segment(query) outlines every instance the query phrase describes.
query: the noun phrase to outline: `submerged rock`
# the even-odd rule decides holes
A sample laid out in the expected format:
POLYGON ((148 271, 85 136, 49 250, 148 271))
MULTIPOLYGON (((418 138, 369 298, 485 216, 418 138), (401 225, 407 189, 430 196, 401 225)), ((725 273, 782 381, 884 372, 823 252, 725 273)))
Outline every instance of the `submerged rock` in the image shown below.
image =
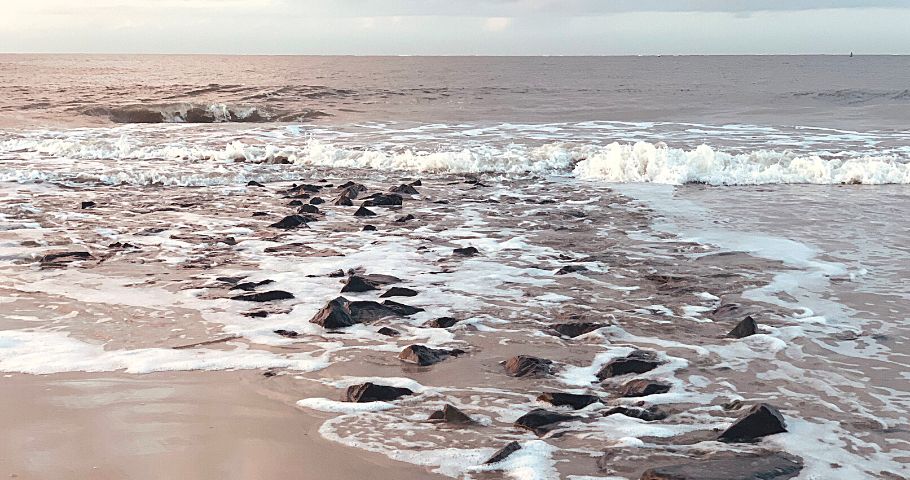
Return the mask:
POLYGON ((337 206, 353 206, 353 203, 350 197, 343 195, 336 198, 333 202, 333 204, 337 206))
POLYGON ((411 214, 407 214, 407 215, 399 217, 394 220, 394 223, 405 223, 409 221, 413 220, 416 218, 411 214))
POLYGON ((601 380, 612 377, 634 373, 637 374, 645 373, 654 369, 663 363, 657 360, 656 353, 647 351, 637 350, 631 353, 626 357, 614 359, 603 366, 596 376, 601 380))
POLYGON ((741 418, 719 435, 718 439, 727 442, 751 442, 765 436, 787 432, 786 423, 781 413, 772 405, 765 403, 760 403, 755 405, 741 418))
POLYGON ((306 222, 310 221, 310 217, 299 215, 291 215, 284 218, 278 222, 271 224, 270 227, 275 228, 284 229, 288 230, 300 227, 308 227, 306 222))
POLYGON ((354 317, 350 308, 350 303, 345 297, 337 297, 329 302, 312 317, 309 322, 319 325, 327 329, 333 329, 342 328, 354 325, 360 322, 354 317))
POLYGON ((382 305, 396 312, 398 315, 405 316, 409 316, 424 311, 424 308, 415 307, 403 304, 389 300, 385 300, 382 305))
POLYGON ((562 336, 573 338, 586 334, 606 326, 605 324, 586 322, 576 322, 574 323, 564 323, 551 325, 551 329, 558 334, 562 336))
POLYGON ((541 409, 535 409, 520 417, 514 422, 514 426, 532 431, 538 436, 542 436, 555 428, 558 424, 563 422, 578 419, 575 416, 541 409))
POLYGON ((376 216, 376 213, 368 209, 364 206, 362 206, 358 208, 358 209, 354 214, 355 217, 361 217, 376 216))
POLYGON ((90 209, 96 207, 96 202, 92 201, 82 201, 81 204, 81 209, 90 209))
POLYGON ((493 464, 498 463, 504 460, 512 454, 522 448, 520 444, 516 441, 512 441, 493 454, 484 464, 493 464))
POLYGON ((258 293, 250 293, 231 297, 233 300, 255 302, 267 302, 281 300, 291 299, 295 298, 294 295, 286 291, 274 290, 275 291, 270 291, 258 293))
POLYGON ((274 330, 273 333, 274 333, 287 338, 295 338, 299 336, 298 332, 292 330, 288 330, 281 329, 277 330, 274 330))
POLYGON ((302 204, 298 210, 298 213, 302 213, 317 214, 321 213, 319 209, 319 208, 312 204, 304 204, 303 206, 302 204))
POLYGON ((379 401, 392 401, 404 396, 411 395, 415 392, 406 388, 378 385, 371 382, 349 386, 343 397, 343 401, 348 402, 363 403, 379 401))
POLYGON ((378 330, 377 331, 378 334, 386 336, 395 337, 400 336, 400 332, 396 330, 389 327, 383 327, 378 330))
POLYGON ((347 280, 341 291, 342 293, 353 292, 364 292, 373 290, 377 290, 380 288, 375 283, 359 275, 352 275, 347 280))
POLYGON ((639 380, 633 380, 626 383, 621 386, 618 391, 619 395, 623 397, 639 397, 657 394, 667 393, 671 387, 669 384, 648 380, 641 379, 639 380))
POLYGON ((504 364, 507 375, 515 377, 538 376, 544 376, 552 373, 553 363, 551 360, 531 356, 519 355, 508 359, 504 364))
POLYGON ((401 317, 398 311, 373 301, 356 301, 350 302, 349 307, 352 317, 357 323, 368 323, 390 317, 401 317))
POLYGON ((52 253, 44 255, 40 258, 40 263, 45 264, 63 263, 73 261, 77 261, 90 260, 94 258, 89 252, 83 251, 72 251, 68 252, 64 252, 52 253))
POLYGON ((438 349, 427 347, 423 345, 410 345, 403 350, 399 355, 399 359, 405 362, 412 363, 422 366, 429 366, 443 361, 451 356, 456 356, 466 353, 462 350, 456 349, 452 350, 438 349))
POLYGON ((257 282, 249 282, 237 283, 230 288, 230 290, 234 290, 253 291, 258 287, 274 283, 274 280, 268 279, 257 282))
POLYGON ((398 186, 390 188, 389 192, 395 193, 411 195, 418 195, 419 193, 413 185, 403 184, 398 186))
POLYGON ((563 275, 580 272, 589 270, 585 266, 581 265, 565 265, 555 272, 555 275, 563 275))
POLYGON ((402 205, 403 198, 400 195, 391 193, 389 194, 382 194, 378 193, 373 195, 367 200, 363 202, 362 206, 367 207, 374 206, 398 206, 402 205))
POLYGON ((255 181, 250 181, 246 184, 248 187, 252 187, 265 188, 265 186, 259 182, 255 181))
POLYGON ((374 225, 369 225, 364 225, 364 226, 361 231, 376 231, 377 229, 374 225))
POLYGON ((797 477, 803 468, 801 458, 789 454, 778 452, 769 454, 757 455, 737 455, 649 469, 642 474, 639 480, 787 480, 797 477))
POLYGON ((757 324, 751 316, 747 316, 728 333, 727 337, 735 338, 739 339, 754 335, 757 333, 757 324))
POLYGON ((600 402, 600 398, 594 395, 579 394, 575 394, 559 392, 545 392, 537 397, 538 401, 549 403, 555 406, 568 406, 576 410, 584 408, 594 403, 600 402))
POLYGON ((455 318, 451 317, 442 317, 425 322, 423 326, 430 328, 448 328, 455 325, 459 320, 455 318))
POLYGON ((380 298, 397 297, 403 296, 404 297, 412 297, 418 295, 417 291, 412 289, 401 287, 392 287, 380 296, 380 298))
POLYGON ((312 205, 319 205, 325 203, 325 200, 320 197, 314 197, 308 202, 312 205))
POLYGON ((472 246, 462 248, 457 248, 453 250, 453 254, 457 256, 465 256, 465 257, 477 255, 480 251, 478 249, 472 246))
POLYGON ((474 420, 459 409, 452 405, 446 404, 441 411, 434 411, 427 420, 436 423, 444 423, 454 425, 471 425, 476 423, 474 420))
POLYGON ((618 414, 643 420, 648 422, 661 420, 666 418, 668 414, 657 407, 653 406, 646 408, 636 407, 618 406, 603 412, 602 416, 608 416, 618 414))

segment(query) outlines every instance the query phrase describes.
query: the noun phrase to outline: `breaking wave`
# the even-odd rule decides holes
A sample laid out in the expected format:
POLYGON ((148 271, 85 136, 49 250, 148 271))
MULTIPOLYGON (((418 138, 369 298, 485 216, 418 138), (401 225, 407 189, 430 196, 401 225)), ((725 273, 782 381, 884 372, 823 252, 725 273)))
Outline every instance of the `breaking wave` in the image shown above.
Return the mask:
POLYGON ((244 123, 289 122, 303 121, 329 115, 316 109, 292 113, 274 111, 255 106, 216 104, 174 103, 172 104, 109 106, 94 106, 81 109, 81 113, 91 116, 106 118, 115 123, 244 123))

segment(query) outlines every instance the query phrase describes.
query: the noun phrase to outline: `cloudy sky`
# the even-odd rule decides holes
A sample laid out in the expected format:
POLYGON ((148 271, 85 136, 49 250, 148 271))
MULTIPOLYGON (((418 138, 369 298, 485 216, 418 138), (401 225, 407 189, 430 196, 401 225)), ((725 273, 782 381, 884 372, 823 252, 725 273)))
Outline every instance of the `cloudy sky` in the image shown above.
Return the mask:
POLYGON ((4 0, 0 10, 0 52, 196 53, 291 54, 540 55, 684 54, 857 53, 910 54, 910 0, 358 0, 4 0))

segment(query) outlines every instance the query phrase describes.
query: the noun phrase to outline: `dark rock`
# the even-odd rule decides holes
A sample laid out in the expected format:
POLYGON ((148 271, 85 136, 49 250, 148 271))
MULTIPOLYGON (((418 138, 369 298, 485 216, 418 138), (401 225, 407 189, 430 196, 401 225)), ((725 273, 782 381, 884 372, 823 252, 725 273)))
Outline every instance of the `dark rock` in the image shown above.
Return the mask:
POLYGON ((344 271, 344 270, 339 269, 339 270, 329 273, 327 276, 331 278, 337 278, 344 277, 347 275, 344 271))
POLYGON ((319 197, 314 197, 308 202, 312 205, 317 205, 325 203, 325 200, 319 197))
POLYGON ((416 219, 413 215, 409 214, 407 214, 407 215, 399 217, 394 220, 395 223, 405 223, 409 221, 416 219))
POLYGON ((441 411, 434 411, 427 420, 436 423, 443 423, 455 425, 471 425, 476 423, 475 421, 459 409, 452 405, 446 404, 441 411))
POLYGON ((553 362, 550 360, 531 356, 519 355, 509 359, 505 363, 505 368, 507 375, 515 377, 536 376, 542 376, 552 374, 553 362))
POLYGON ((769 435, 786 432, 786 423, 780 412, 774 407, 766 403, 755 404, 746 414, 718 436, 719 440, 727 442, 750 442, 769 435))
POLYGON ((640 397, 657 394, 667 393, 671 387, 669 384, 642 379, 630 381, 624 384, 619 388, 618 393, 623 397, 640 397))
POLYGON ((462 350, 454 349, 455 350, 436 349, 420 345, 410 345, 403 350, 399 355, 399 359, 405 362, 412 363, 422 366, 429 366, 441 362, 451 356, 456 356, 466 353, 462 350))
POLYGON ((267 302, 279 300, 294 299, 294 295, 285 291, 276 290, 274 291, 270 291, 259 293, 253 293, 240 295, 232 297, 233 300, 256 302, 267 302))
POLYGON ((348 197, 343 195, 333 200, 333 204, 337 206, 352 206, 354 205, 350 197, 348 197))
POLYGON ((420 186, 422 186, 422 181, 419 179, 410 183, 410 185, 415 187, 420 186))
POLYGON ((238 244, 237 240, 233 237, 227 237, 220 241, 222 242, 219 243, 223 243, 229 246, 234 246, 238 244))
POLYGON ((81 203, 81 209, 90 209, 96 207, 96 202, 92 201, 84 201, 82 202, 81 203))
POLYGON ((392 287, 380 296, 380 298, 397 297, 412 297, 418 295, 417 291, 412 289, 401 287, 392 287))
POLYGON ((575 416, 541 409, 534 409, 516 420, 514 426, 532 431, 532 432, 541 437, 556 427, 559 423, 577 419, 575 416))
POLYGON ((455 325, 459 320, 455 318, 451 317, 441 317, 436 319, 430 320, 424 323, 424 326, 430 328, 448 328, 455 325))
POLYGON ((757 455, 734 455, 688 463, 655 468, 645 471, 639 480, 787 480, 797 477, 803 468, 801 458, 789 454, 778 452, 769 454, 757 455))
POLYGON ((711 316, 717 319, 730 317, 738 314, 741 310, 741 305, 734 303, 726 303, 721 305, 715 309, 711 312, 711 316))
POLYGON ((337 297, 329 302, 310 319, 310 322, 321 326, 327 329, 334 329, 347 327, 361 322, 355 319, 350 308, 350 302, 343 297, 337 297))
POLYGON ((393 193, 405 194, 410 195, 418 195, 419 193, 413 185, 403 184, 395 187, 392 187, 389 191, 393 193))
POLYGON ((295 338, 299 335, 297 331, 278 329, 280 330, 274 330, 274 333, 284 337, 291 338, 295 338))
POLYGON ((657 368, 662 362, 656 360, 656 355, 651 352, 636 350, 626 357, 614 359, 609 362, 597 373, 597 377, 601 380, 608 378, 632 373, 639 374, 647 372, 657 368))
POLYGON ((572 338, 574 338, 607 326, 603 324, 588 322, 578 322, 574 323, 564 323, 551 325, 551 329, 560 335, 572 338))
POLYGON ((253 212, 251 216, 254 217, 260 217, 266 216, 270 215, 266 212, 260 211, 256 211, 258 212, 253 212))
POLYGON ((231 277, 224 276, 220 277, 216 277, 215 280, 219 282, 233 285, 237 284, 246 278, 245 276, 239 276, 231 277))
POLYGON ((368 209, 363 206, 362 206, 358 208, 358 209, 354 214, 355 217, 359 217, 376 216, 376 213, 368 209))
POLYGON ((83 251, 72 251, 70 252, 63 252, 47 254, 40 258, 40 262, 45 264, 75 261, 89 260, 94 258, 89 252, 83 251))
POLYGON ((361 403, 380 401, 392 401, 404 396, 411 395, 415 392, 409 389, 375 384, 371 382, 355 385, 348 387, 343 397, 343 401, 361 403))
POLYGON ((373 301, 357 301, 349 303, 349 307, 352 317, 356 323, 368 323, 389 317, 400 317, 401 315, 395 310, 386 306, 373 301))
POLYGON ((274 371, 270 370, 263 372, 263 376, 267 378, 270 378, 278 375, 278 373, 274 371))
POLYGON ((302 201, 300 200, 295 200, 297 199, 290 201, 288 204, 288 206, 299 206, 297 207, 304 205, 302 201))
POLYGON ((395 337, 400 336, 400 332, 396 330, 389 327, 382 327, 376 332, 379 334, 386 336, 395 337))
POLYGON ((365 225, 362 230, 363 231, 376 231, 377 229, 375 226, 371 225, 365 225))
POLYGON ((395 194, 374 194, 374 195, 364 202, 363 202, 362 206, 366 207, 375 206, 398 206, 402 205, 402 196, 395 194))
POLYGON ((384 306, 394 311, 399 315, 404 316, 408 316, 424 311, 424 308, 415 307, 403 304, 389 300, 383 302, 384 306))
POLYGON ((473 256, 478 254, 479 250, 472 246, 462 248, 457 248, 453 250, 453 254, 459 256, 473 256))
POLYGON ((253 187, 264 188, 266 187, 262 184, 256 181, 250 181, 246 184, 249 187, 253 187))
POLYGON ((233 290, 254 291, 258 287, 274 283, 274 280, 267 279, 259 282, 249 282, 237 283, 229 289, 233 290))
POLYGON ((757 324, 751 316, 747 316, 728 333, 726 337, 736 338, 741 339, 753 335, 757 333, 757 324))
POLYGON ((284 218, 280 221, 270 225, 270 227, 274 228, 285 229, 292 229, 300 227, 306 227, 308 228, 307 224, 308 218, 300 215, 292 215, 284 218))
MULTIPOLYGON (((348 190, 352 191, 356 193, 364 192, 368 189, 365 185, 349 181, 336 187, 340 190, 348 190)), ((351 198, 357 198, 356 197, 351 198)))
POLYGON ((133 249, 140 248, 136 246, 127 242, 119 242, 119 241, 109 245, 108 247, 114 249, 133 249))
POLYGON ((504 460, 512 454, 522 448, 518 442, 513 441, 508 444, 493 454, 484 464, 494 464, 500 462, 504 460))
POLYGON ((587 271, 587 267, 580 265, 565 265, 555 272, 555 275, 562 275, 574 273, 578 272, 587 271))
POLYGON ((312 204, 304 204, 303 206, 302 204, 298 210, 298 213, 302 213, 317 214, 321 213, 319 209, 319 208, 312 204))
POLYGON ((269 311, 263 310, 256 310, 254 311, 246 312, 242 314, 244 316, 250 318, 263 318, 267 317, 270 313, 269 311))
POLYGON ((594 403, 600 402, 600 398, 594 395, 575 394, 559 392, 545 392, 536 398, 537 400, 548 403, 555 406, 568 406, 576 410, 584 408, 594 403))
POLYGON ((634 407, 619 406, 610 409, 604 412, 602 416, 608 416, 616 414, 624 415, 633 418, 637 418, 647 422, 663 420, 668 416, 667 413, 654 406, 648 408, 634 407))
POLYGON ((342 293, 353 292, 362 292, 374 290, 378 290, 378 286, 374 283, 359 275, 350 276, 341 291, 342 293))

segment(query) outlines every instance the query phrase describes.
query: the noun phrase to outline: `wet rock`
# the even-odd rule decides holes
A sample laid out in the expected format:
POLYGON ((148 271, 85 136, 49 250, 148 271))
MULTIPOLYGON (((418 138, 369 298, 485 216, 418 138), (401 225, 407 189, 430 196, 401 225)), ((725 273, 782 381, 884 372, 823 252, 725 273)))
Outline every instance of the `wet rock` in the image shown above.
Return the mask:
POLYGON ((298 213, 302 213, 317 214, 321 213, 318 207, 317 207, 313 204, 304 204, 303 206, 302 204, 298 210, 298 213))
POLYGON ((232 285, 236 285, 247 277, 244 276, 236 276, 232 277, 224 276, 216 277, 215 280, 222 283, 226 283, 232 285))
POLYGON ((423 345, 410 345, 403 350, 399 355, 399 359, 405 362, 416 364, 420 366, 429 366, 441 362, 451 356, 456 356, 466 353, 462 350, 456 349, 452 350, 438 349, 427 347, 423 345))
POLYGON ((362 228, 362 231, 375 231, 378 229, 373 225, 368 225, 370 224, 366 225, 362 228))
POLYGON ((108 245, 108 248, 115 249, 134 249, 138 248, 138 247, 134 245, 127 242, 118 242, 120 241, 108 245))
POLYGON ((299 206, 297 207, 304 205, 302 201, 300 200, 295 200, 297 199, 290 201, 288 204, 288 206, 299 206))
POLYGON ((371 382, 354 385, 348 387, 343 397, 343 401, 349 402, 362 403, 381 401, 392 401, 404 396, 411 395, 415 392, 409 389, 375 384, 371 382))
POLYGON ((580 272, 589 270, 585 266, 581 265, 565 265, 555 272, 555 275, 563 275, 580 272))
POLYGON ((333 204, 337 206, 354 206, 353 202, 350 197, 348 197, 343 195, 333 200, 333 204))
POLYGON ((398 311, 373 301, 357 301, 349 303, 349 307, 352 317, 357 323, 368 323, 390 317, 399 317, 402 315, 398 311))
POLYGON ((405 223, 409 221, 416 219, 413 215, 409 214, 407 214, 407 215, 399 217, 394 220, 395 223, 405 223))
POLYGON ((262 375, 267 378, 270 378, 278 375, 278 373, 274 371, 270 370, 263 372, 263 374, 262 375))
POLYGON ((266 216, 270 215, 266 212, 260 211, 256 211, 258 212, 253 212, 251 216, 254 217, 260 217, 266 216))
POLYGON ((43 264, 63 263, 73 261, 79 261, 90 260, 94 258, 89 252, 83 251, 71 251, 69 252, 62 252, 46 254, 40 258, 40 262, 43 264))
POLYGON ((629 374, 641 374, 653 370, 663 363, 658 361, 655 353, 640 350, 636 350, 626 357, 614 359, 604 365, 597 374, 597 378, 601 380, 612 377, 629 374))
POLYGON ((401 316, 409 316, 424 311, 424 308, 415 307, 403 304, 389 300, 385 300, 382 305, 394 311, 401 316))
POLYGON ((361 205, 365 207, 376 206, 401 206, 403 198, 397 194, 381 194, 377 193, 372 196, 361 205))
POLYGON ((350 302, 343 297, 337 297, 329 302, 312 317, 309 322, 319 325, 327 329, 333 329, 342 328, 354 325, 361 322, 355 319, 350 308, 350 302))
POLYGON ((307 222, 310 218, 300 215, 290 215, 277 222, 269 226, 273 228, 285 229, 287 230, 302 227, 308 228, 307 222))
POLYGON ((769 404, 765 403, 761 403, 753 406, 743 417, 738 420, 721 434, 718 439, 727 442, 751 442, 765 436, 786 432, 786 423, 782 415, 776 408, 769 404))
POLYGON ((256 181, 249 181, 246 185, 249 187, 265 188, 266 187, 262 184, 256 181))
POLYGON ((341 291, 342 293, 353 292, 364 292, 374 290, 378 290, 379 288, 375 283, 359 275, 353 275, 348 278, 341 291))
POLYGON ((508 444, 493 454, 484 464, 493 464, 498 463, 504 460, 512 454, 522 448, 518 442, 513 441, 508 444))
POLYGON ((84 201, 82 202, 81 203, 81 209, 90 209, 96 207, 96 202, 92 201, 84 201))
POLYGON ((280 330, 274 330, 273 332, 283 337, 290 338, 297 338, 299 334, 295 331, 291 330, 278 329, 280 330))
POLYGON ((320 197, 312 197, 314 198, 310 199, 309 204, 314 205, 319 205, 325 203, 325 200, 320 197))
POLYGON ((741 305, 734 303, 726 303, 721 305, 715 309, 711 312, 711 316, 716 319, 720 319, 727 318, 738 315, 741 310, 741 305))
POLYGON ((436 319, 430 320, 424 323, 424 326, 430 328, 448 328, 455 325, 459 320, 455 318, 451 317, 441 317, 436 319))
POLYGON ((538 436, 542 436, 557 427, 559 423, 577 419, 575 416, 541 409, 535 409, 520 417, 514 422, 514 426, 532 431, 538 436))
POLYGON ((757 333, 757 324, 751 316, 747 316, 728 333, 727 337, 735 338, 739 339, 754 335, 757 333))
POLYGON ((221 240, 220 243, 222 243, 229 246, 234 246, 238 244, 237 240, 233 237, 229 236, 221 240))
POLYGON ((362 184, 349 181, 338 186, 337 189, 344 191, 349 191, 354 192, 354 196, 350 198, 356 198, 356 194, 367 191, 367 187, 362 184))
POLYGON ((604 412, 602 416, 607 416, 619 414, 649 422, 662 420, 667 418, 668 414, 657 407, 653 406, 647 408, 635 407, 619 406, 610 409, 604 412))
POLYGON ((622 385, 618 391, 619 395, 623 397, 641 397, 651 395, 666 393, 670 390, 671 386, 669 384, 643 379, 629 381, 622 385))
POLYGON ((395 187, 392 187, 389 191, 393 193, 412 195, 418 195, 419 193, 413 185, 403 184, 395 187))
POLYGON ((327 276, 331 278, 339 278, 344 277, 347 275, 344 270, 339 269, 335 271, 328 274, 327 276))
POLYGON ((757 455, 742 454, 650 469, 643 473, 639 480, 786 480, 798 477, 803 467, 801 458, 786 453, 778 452, 769 454, 757 455))
POLYGON ((395 337, 400 336, 400 332, 396 330, 389 327, 383 327, 378 330, 377 331, 378 334, 386 336, 395 337))
POLYGON ((294 184, 291 188, 282 192, 286 195, 291 195, 305 193, 317 193, 321 191, 322 187, 318 185, 308 184, 304 184, 298 185, 294 184))
POLYGON ((604 324, 588 322, 575 322, 573 323, 569 323, 555 324, 550 327, 553 331, 562 336, 573 338, 586 334, 606 326, 604 324))
POLYGON ((452 405, 446 404, 441 411, 434 411, 427 420, 436 423, 444 423, 454 425, 471 425, 477 423, 472 419, 459 409, 452 405))
POLYGON ((271 312, 264 310, 253 310, 255 311, 251 311, 243 313, 242 315, 249 318, 264 318, 270 315, 271 312))
POLYGON ((515 377, 538 376, 544 376, 552 373, 553 365, 553 361, 537 357, 522 355, 518 355, 507 360, 504 365, 507 375, 515 377))
POLYGON ((362 206, 358 208, 358 209, 354 214, 355 217, 361 217, 376 216, 376 213, 370 210, 363 206, 362 206))
POLYGON ((422 186, 422 181, 419 179, 410 183, 410 185, 415 187, 420 186, 422 186))
POLYGON ((266 292, 245 294, 231 297, 233 300, 255 302, 267 302, 281 300, 291 299, 295 298, 294 295, 285 291, 275 290, 266 292))
POLYGON ((274 283, 274 280, 267 279, 257 282, 249 282, 237 283, 229 289, 234 290, 253 291, 258 287, 274 283))
POLYGON ((380 296, 380 298, 397 297, 412 297, 418 295, 417 291, 412 289, 401 287, 392 287, 380 296))
POLYGON ((568 406, 576 410, 584 408, 594 403, 600 402, 600 398, 594 395, 576 394, 557 392, 545 392, 536 398, 539 401, 549 403, 555 406, 568 406))
POLYGON ((453 250, 453 254, 457 256, 462 256, 467 257, 476 255, 480 252, 478 249, 472 246, 462 248, 457 248, 453 250))

